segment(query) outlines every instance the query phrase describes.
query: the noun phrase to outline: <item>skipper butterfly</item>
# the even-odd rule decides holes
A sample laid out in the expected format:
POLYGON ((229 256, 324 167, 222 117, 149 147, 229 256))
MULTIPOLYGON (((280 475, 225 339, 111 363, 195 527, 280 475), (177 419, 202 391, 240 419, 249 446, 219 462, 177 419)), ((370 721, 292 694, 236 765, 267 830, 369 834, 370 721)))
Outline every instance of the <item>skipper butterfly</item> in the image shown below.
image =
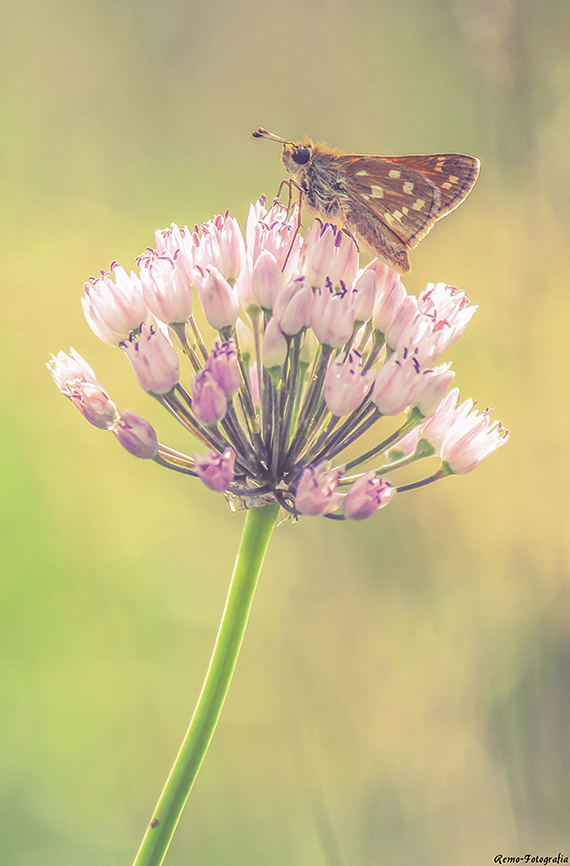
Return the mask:
POLYGON ((480 161, 474 157, 455 153, 390 157, 348 154, 307 138, 300 142, 287 141, 260 127, 252 136, 277 141, 283 145, 281 158, 285 168, 294 176, 283 183, 298 190, 300 203, 311 213, 343 227, 358 242, 363 242, 391 267, 403 274, 410 270, 409 253, 430 230, 436 221, 456 208, 471 191, 479 173, 480 161))

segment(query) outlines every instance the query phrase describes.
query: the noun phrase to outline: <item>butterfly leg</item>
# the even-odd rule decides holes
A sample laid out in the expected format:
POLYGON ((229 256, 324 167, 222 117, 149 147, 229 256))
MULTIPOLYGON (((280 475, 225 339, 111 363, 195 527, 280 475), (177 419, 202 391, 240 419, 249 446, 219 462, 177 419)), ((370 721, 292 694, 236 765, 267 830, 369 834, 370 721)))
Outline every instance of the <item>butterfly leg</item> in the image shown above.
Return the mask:
POLYGON ((286 179, 280 184, 278 195, 279 196, 284 185, 287 185, 289 193, 289 198, 287 208, 287 217, 288 219, 293 198, 292 189, 294 187, 299 191, 299 197, 296 226, 289 249, 282 267, 282 273, 285 269, 294 244, 302 224, 301 219, 302 208, 303 190, 293 179, 286 179))

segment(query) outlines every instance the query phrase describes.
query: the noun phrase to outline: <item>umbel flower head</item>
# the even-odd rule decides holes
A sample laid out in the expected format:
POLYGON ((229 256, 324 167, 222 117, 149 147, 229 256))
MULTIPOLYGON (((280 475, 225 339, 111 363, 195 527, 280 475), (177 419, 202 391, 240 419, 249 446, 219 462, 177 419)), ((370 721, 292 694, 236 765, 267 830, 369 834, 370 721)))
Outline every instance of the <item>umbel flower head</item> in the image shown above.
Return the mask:
POLYGON ((440 357, 464 332, 475 310, 463 292, 442 283, 431 284, 417 297, 407 294, 398 274, 376 259, 361 269, 358 249, 350 234, 317 220, 303 238, 298 230, 297 213, 276 202, 268 209, 263 197, 250 208, 244 237, 229 212, 191 230, 174 225, 155 234, 156 249, 147 249, 137 260, 139 271, 128 272, 117 264, 86 283, 82 303, 88 324, 100 339, 123 350, 141 387, 153 396, 191 433, 198 453, 184 454, 160 443, 150 423, 129 411, 119 413, 89 365, 75 350, 53 356, 48 366, 59 389, 95 427, 110 430, 130 454, 198 478, 213 491, 223 492, 234 510, 278 502, 290 513, 362 520, 388 504, 398 491, 408 491, 449 475, 469 472, 508 440, 508 432, 485 411, 479 413, 470 399, 460 404, 458 389, 448 390, 454 373, 440 357), (199 300, 206 321, 217 334, 207 347, 193 312, 199 300), (418 479, 398 486, 398 469, 416 463, 418 479), (421 474, 422 459, 440 459, 435 469, 421 474), (380 434, 382 420, 402 416, 387 425, 391 432, 380 434))

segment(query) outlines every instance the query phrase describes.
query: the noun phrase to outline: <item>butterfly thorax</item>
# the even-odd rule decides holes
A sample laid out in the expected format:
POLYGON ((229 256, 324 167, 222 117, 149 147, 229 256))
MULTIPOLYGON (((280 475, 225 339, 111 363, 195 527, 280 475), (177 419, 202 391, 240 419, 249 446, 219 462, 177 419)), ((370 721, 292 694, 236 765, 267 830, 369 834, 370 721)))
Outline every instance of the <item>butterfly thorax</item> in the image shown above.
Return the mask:
POLYGON ((344 224, 342 204, 348 202, 348 197, 344 174, 338 162, 340 153, 319 144, 315 144, 309 139, 301 143, 293 143, 284 145, 282 153, 282 161, 285 167, 294 177, 294 182, 302 194, 303 204, 309 212, 335 219, 344 224), (305 162, 299 163, 298 159, 305 159, 305 162))

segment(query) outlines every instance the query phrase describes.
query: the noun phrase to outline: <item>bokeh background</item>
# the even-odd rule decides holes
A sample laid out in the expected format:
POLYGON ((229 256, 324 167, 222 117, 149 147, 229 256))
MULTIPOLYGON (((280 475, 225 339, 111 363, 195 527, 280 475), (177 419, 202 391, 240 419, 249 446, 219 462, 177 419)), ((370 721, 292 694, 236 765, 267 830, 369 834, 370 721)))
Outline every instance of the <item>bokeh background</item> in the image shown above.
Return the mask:
POLYGON ((569 430, 570 8, 565 0, 307 0, 303 2, 150 0, 24 0, 4 7, 1 33, 2 297, 0 704, 0 861, 7 866, 124 866, 131 863, 192 711, 209 659, 243 521, 198 483, 131 458, 59 396, 43 366, 48 354, 73 345, 89 360, 117 403, 150 418, 163 441, 187 450, 194 446, 138 387, 122 354, 98 342, 83 320, 79 301, 84 280, 115 259, 127 267, 170 221, 192 225, 228 208, 243 222, 250 201, 275 191, 282 176, 278 147, 249 135, 259 123, 289 138, 310 133, 346 150, 381 153, 464 151, 482 157, 482 175, 467 203, 437 227, 413 254, 413 272, 404 282, 411 293, 438 279, 466 289, 480 310, 451 357, 462 393, 490 406, 511 430, 511 442, 473 474, 406 495, 361 526, 310 518, 280 527, 272 542, 238 669, 225 711, 167 861, 198 866, 488 866, 496 855, 570 855, 570 753, 569 430))

